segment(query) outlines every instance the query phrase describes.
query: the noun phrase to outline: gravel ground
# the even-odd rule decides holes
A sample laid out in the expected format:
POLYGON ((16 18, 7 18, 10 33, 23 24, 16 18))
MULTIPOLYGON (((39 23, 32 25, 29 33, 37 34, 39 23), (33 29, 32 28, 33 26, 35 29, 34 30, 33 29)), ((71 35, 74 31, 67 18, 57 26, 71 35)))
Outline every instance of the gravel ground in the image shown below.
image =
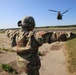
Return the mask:
MULTIPOLYGON (((48 44, 47 43, 42 45, 39 49, 39 51, 45 56, 40 56, 41 62, 41 67, 39 71, 40 73, 40 75, 69 75, 69 73, 67 69, 67 64, 66 59, 64 53, 63 49, 64 51, 64 46, 65 42, 54 42, 56 43, 48 44)), ((16 53, 14 52, 9 52, 1 50, 0 51, 0 63, 5 63, 9 64, 17 70, 18 70, 19 74, 10 74, 6 72, 0 67, 0 75, 26 75, 21 69, 20 71, 16 64, 15 59, 16 61, 16 53)), ((7 38, 5 34, 0 34, 0 48, 4 48, 9 49, 11 48, 10 43, 11 43, 9 39, 7 38)))

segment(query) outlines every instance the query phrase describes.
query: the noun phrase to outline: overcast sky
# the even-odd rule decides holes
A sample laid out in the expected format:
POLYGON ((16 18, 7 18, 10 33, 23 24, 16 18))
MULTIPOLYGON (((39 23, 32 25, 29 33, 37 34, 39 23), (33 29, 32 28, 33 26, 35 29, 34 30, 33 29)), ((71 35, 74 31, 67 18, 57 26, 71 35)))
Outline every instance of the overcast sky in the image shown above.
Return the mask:
POLYGON ((48 26, 61 25, 67 25, 76 24, 76 0, 0 0, 0 29, 7 28, 17 28, 17 22, 23 18, 25 16, 33 16, 35 20, 36 24, 36 27, 44 26, 48 26), (59 11, 61 11, 61 13, 67 10, 68 8, 69 10, 69 11, 63 15, 63 20, 57 20, 56 15, 57 17, 57 12, 52 12, 47 10, 50 9, 59 11))

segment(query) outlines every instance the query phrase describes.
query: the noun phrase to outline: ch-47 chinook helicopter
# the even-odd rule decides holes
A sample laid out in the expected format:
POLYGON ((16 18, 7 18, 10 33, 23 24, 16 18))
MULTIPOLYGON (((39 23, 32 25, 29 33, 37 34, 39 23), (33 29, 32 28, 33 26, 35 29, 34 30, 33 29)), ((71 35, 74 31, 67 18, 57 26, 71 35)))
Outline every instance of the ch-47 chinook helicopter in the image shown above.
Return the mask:
MULTIPOLYGON (((58 20, 62 20, 62 18, 63 14, 69 11, 69 9, 61 13, 61 11, 51 10, 50 9, 47 11, 57 12, 57 18, 58 20)), ((70 7, 70 9, 71 9, 71 8, 70 7)))

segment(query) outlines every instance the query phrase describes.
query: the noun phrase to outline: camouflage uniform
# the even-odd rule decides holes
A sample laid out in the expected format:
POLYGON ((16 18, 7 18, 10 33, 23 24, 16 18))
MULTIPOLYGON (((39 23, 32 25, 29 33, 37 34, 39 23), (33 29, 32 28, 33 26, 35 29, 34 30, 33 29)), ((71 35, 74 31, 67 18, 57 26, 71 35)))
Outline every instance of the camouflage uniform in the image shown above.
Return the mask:
POLYGON ((20 21, 18 21, 18 26, 21 26, 22 27, 19 32, 17 31, 14 32, 14 33, 13 32, 14 31, 11 32, 12 35, 12 33, 14 34, 12 36, 12 38, 11 35, 8 36, 10 37, 11 37, 12 42, 12 45, 13 49, 17 51, 17 61, 16 59, 18 67, 25 70, 25 72, 29 75, 39 75, 39 71, 41 64, 39 57, 37 53, 38 53, 38 48, 44 43, 51 43, 59 40, 57 39, 61 37, 59 36, 58 38, 57 33, 51 32, 40 31, 38 32, 34 32, 33 29, 35 25, 35 22, 33 18, 34 17, 29 16, 25 17, 20 21))
MULTIPOLYGON (((36 42, 34 38, 33 39, 33 35, 29 36, 30 35, 25 35, 25 39, 24 36, 20 36, 23 38, 20 40, 20 37, 16 47, 13 48, 16 50, 17 50, 17 55, 18 53, 17 58, 17 65, 22 68, 25 69, 28 75, 40 75, 38 74, 39 72, 38 71, 41 65, 40 60, 37 54, 38 50, 38 46, 40 46, 40 44, 36 42)), ((32 33, 30 30, 29 34, 32 33)), ((23 34, 22 33, 22 35, 23 35, 23 34)))
POLYGON ((44 43, 51 43, 55 41, 56 41, 56 39, 53 32, 46 32, 44 31, 34 32, 33 29, 34 28, 35 24, 33 17, 29 16, 25 17, 23 17, 25 18, 20 21, 18 21, 18 26, 22 26, 21 27, 20 31, 16 31, 14 34, 12 30, 11 32, 9 33, 14 35, 11 36, 10 34, 9 37, 11 38, 12 42, 12 46, 15 51, 17 51, 17 60, 16 61, 19 68, 24 69, 27 74, 30 75, 39 75, 39 71, 41 64, 38 54, 38 48, 44 43), (29 27, 33 27, 33 28, 29 28, 29 27))
POLYGON ((73 33, 69 31, 68 32, 60 31, 58 32, 56 32, 57 41, 66 41, 72 39, 76 37, 76 34, 73 33))
POLYGON ((17 65, 23 69, 25 69, 26 73, 29 75, 39 75, 39 71, 41 64, 38 54, 38 48, 44 43, 51 43, 57 40, 56 39, 55 37, 53 40, 54 35, 53 37, 54 34, 51 32, 47 33, 49 32, 43 32, 45 31, 41 32, 43 31, 37 32, 30 31, 29 34, 27 31, 26 34, 22 33, 21 31, 22 35, 20 34, 21 40, 20 39, 19 37, 17 40, 16 39, 17 43, 17 44, 14 48, 17 52, 17 65), (18 41, 17 42, 18 39, 20 40, 18 41), (24 37, 23 35, 24 34, 24 37))
MULTIPOLYGON (((33 28, 34 28, 35 25, 33 17, 30 16, 24 17, 24 19, 22 19, 22 20, 18 22, 18 26, 21 26, 22 27, 18 33, 17 31, 11 39, 12 39, 12 42, 13 49, 17 51, 17 61, 16 59, 18 67, 25 70, 25 72, 29 75, 39 75, 39 69, 41 65, 39 57, 37 54, 38 53, 38 49, 42 44, 44 42, 40 42, 36 41, 36 40, 34 36, 35 33, 32 31, 32 28, 30 31, 29 26, 30 28, 32 24, 33 28), (14 42, 15 44, 14 46, 13 44, 14 42)), ((40 36, 38 39, 39 41, 41 39, 42 40, 40 36)))

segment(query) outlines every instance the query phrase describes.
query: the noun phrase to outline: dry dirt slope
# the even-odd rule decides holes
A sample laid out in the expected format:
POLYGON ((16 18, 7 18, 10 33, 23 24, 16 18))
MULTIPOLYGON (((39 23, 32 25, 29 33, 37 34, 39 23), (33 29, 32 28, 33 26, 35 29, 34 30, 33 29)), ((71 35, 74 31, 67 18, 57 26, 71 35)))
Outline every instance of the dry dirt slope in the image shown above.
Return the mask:
MULTIPOLYGON (((44 56, 40 56, 41 62, 42 66, 41 64, 40 73, 40 75, 69 75, 67 68, 67 63, 63 52, 64 48, 64 42, 57 42, 50 44, 46 44, 42 45, 39 49, 40 52, 44 54, 44 56)), ((2 51, 1 53, 0 51, 0 63, 4 63, 11 64, 11 66, 16 67, 14 68, 18 69, 15 64, 15 61, 16 53, 14 52, 6 52, 2 51), (14 63, 12 63, 13 61, 14 63)), ((10 44, 10 40, 3 34, 0 34, 0 48, 11 48, 10 44)), ((4 71, 1 69, 0 70, 0 75, 10 75, 4 71)), ((27 75, 25 74, 21 71, 18 72, 20 72, 22 73, 17 75, 27 75)), ((9 74, 11 75, 13 74, 9 74)))
POLYGON ((59 42, 56 42, 51 44, 49 45, 50 44, 45 44, 39 49, 45 51, 46 53, 44 57, 42 57, 42 62, 41 60, 42 66, 40 70, 40 74, 43 75, 41 74, 46 75, 69 75, 68 71, 67 70, 67 64, 63 51, 64 48, 63 47, 64 43, 63 42, 57 43, 59 42), (43 48, 44 48, 44 49, 43 50, 43 48))

